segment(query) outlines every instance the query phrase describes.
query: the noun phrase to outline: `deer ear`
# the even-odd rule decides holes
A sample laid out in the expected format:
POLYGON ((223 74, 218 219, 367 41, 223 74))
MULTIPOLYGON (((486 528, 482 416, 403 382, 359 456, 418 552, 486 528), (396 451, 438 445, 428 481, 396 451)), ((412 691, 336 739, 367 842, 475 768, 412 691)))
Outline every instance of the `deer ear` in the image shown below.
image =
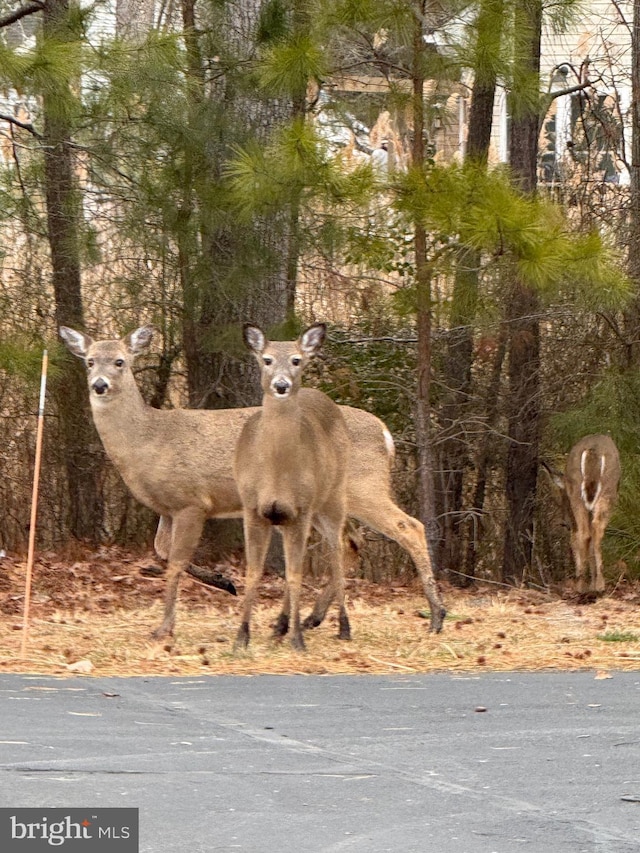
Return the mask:
POLYGON ((145 325, 132 332, 123 338, 123 343, 134 356, 145 350, 150 344, 153 336, 154 328, 150 325, 145 325))
POLYGON ((553 469, 542 460, 541 465, 542 469, 544 470, 554 486, 560 490, 564 492, 566 488, 565 483, 565 479, 563 475, 553 469))
POLYGON ((253 352, 258 355, 264 351, 267 341, 265 335, 259 327, 246 323, 243 327, 243 338, 246 345, 253 352))
POLYGON ((311 356, 315 354, 321 347, 326 337, 326 324, 322 323, 315 323, 303 332, 299 339, 299 344, 301 349, 306 355, 311 356))
POLYGON ((91 338, 66 326, 61 326, 59 330, 59 334, 67 347, 73 354, 81 358, 84 358, 92 342, 91 338))

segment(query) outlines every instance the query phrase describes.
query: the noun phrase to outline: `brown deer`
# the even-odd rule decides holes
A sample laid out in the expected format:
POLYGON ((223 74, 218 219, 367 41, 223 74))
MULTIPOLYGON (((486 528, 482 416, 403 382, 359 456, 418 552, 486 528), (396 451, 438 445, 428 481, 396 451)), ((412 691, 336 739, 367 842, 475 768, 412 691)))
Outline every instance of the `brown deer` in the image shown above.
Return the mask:
POLYGON ((247 573, 241 623, 235 647, 246 647, 250 639, 250 619, 273 529, 277 528, 283 537, 286 589, 283 609, 274 629, 274 637, 283 636, 291 626, 291 641, 294 649, 305 650, 299 611, 304 557, 312 526, 319 531, 329 546, 332 572, 331 588, 339 603, 339 639, 350 639, 350 627, 344 603, 344 581, 342 561, 342 537, 346 516, 346 484, 350 439, 340 407, 321 391, 300 395, 301 378, 306 365, 321 347, 326 335, 326 325, 317 322, 304 331, 295 342, 270 342, 257 326, 245 324, 244 339, 260 365, 263 394, 262 408, 245 422, 236 446, 234 473, 243 508, 247 573))
MULTIPOLYGON (((145 403, 136 384, 132 368, 136 357, 150 345, 154 328, 144 325, 119 340, 97 340, 65 326, 59 332, 70 351, 86 363, 90 400, 94 422, 106 451, 135 498, 160 515, 154 546, 160 558, 167 561, 167 572, 164 619, 152 636, 159 639, 174 633, 176 604, 180 575, 190 566, 206 517, 242 517, 242 507, 233 475, 234 449, 243 425, 259 407, 218 410, 154 409, 145 403)), ((398 543, 409 552, 420 575, 431 613, 430 630, 440 632, 446 614, 435 582, 422 524, 402 511, 393 500, 390 471, 393 454, 393 441, 383 422, 363 410, 342 406, 352 445, 347 481, 347 514, 398 543)), ((309 628, 321 622, 334 595, 330 583, 307 620, 309 628)), ((301 388, 300 396, 313 393, 312 389, 301 388)))
POLYGON ((584 437, 571 448, 567 458, 564 475, 554 472, 546 466, 555 484, 561 491, 564 512, 571 524, 571 548, 575 565, 579 593, 587 592, 585 569, 589 567, 590 575, 589 592, 602 593, 605 588, 602 566, 601 543, 617 499, 621 470, 618 450, 612 439, 608 435, 596 434, 584 437))

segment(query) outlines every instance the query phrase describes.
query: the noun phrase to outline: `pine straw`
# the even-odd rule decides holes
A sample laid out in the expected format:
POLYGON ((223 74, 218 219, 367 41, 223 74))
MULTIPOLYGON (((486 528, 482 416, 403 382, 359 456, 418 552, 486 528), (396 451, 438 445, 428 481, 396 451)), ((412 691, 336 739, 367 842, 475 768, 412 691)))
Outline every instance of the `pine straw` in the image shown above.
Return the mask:
MULTIPOLYGON (((425 601, 414 581, 407 587, 383 587, 352 579, 348 582, 348 606, 354 640, 347 643, 336 640, 337 624, 333 613, 321 627, 306 633, 307 653, 294 652, 286 639, 280 644, 270 640, 271 626, 279 611, 282 580, 267 578, 264 602, 255 609, 249 651, 233 654, 233 641, 238 627, 240 599, 210 590, 186 577, 182 585, 175 640, 165 644, 148 639, 161 620, 163 582, 142 581, 140 588, 153 593, 136 596, 122 595, 123 606, 114 606, 110 594, 105 594, 105 570, 100 578, 103 605, 96 606, 97 597, 88 594, 85 569, 97 572, 105 555, 66 567, 81 591, 70 589, 65 606, 52 606, 53 597, 36 593, 30 626, 26 660, 20 660, 22 611, 0 617, 0 671, 65 676, 86 666, 92 676, 171 675, 180 676, 282 674, 320 674, 462 672, 559 669, 566 670, 590 669, 605 678, 608 670, 637 670, 640 666, 640 612, 637 591, 626 589, 587 605, 528 591, 498 591, 494 588, 480 588, 468 593, 446 587, 442 591, 449 612, 442 634, 429 635, 425 601), (619 639, 614 642, 601 639, 608 635, 619 639)), ((4 591, 4 613, 12 610, 6 603, 20 600, 13 584, 4 591)), ((122 588, 122 563, 114 567, 115 587, 122 588)), ((55 564, 61 580, 70 581, 63 562, 55 564)), ((316 593, 308 587, 304 613, 316 593)), ((13 566, 18 574, 22 564, 13 566)))

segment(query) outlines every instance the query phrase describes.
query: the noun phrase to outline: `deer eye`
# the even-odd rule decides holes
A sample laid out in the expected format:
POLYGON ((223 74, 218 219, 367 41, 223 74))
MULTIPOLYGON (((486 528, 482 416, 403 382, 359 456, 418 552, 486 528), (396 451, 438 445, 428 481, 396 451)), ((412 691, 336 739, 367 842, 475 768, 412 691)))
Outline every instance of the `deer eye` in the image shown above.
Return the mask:
POLYGON ((269 356, 263 356, 263 361, 264 365, 269 366, 274 363, 273 362, 273 358, 269 356))
POLYGON ((294 366, 298 366, 300 365, 302 360, 301 357, 297 356, 293 356, 291 359, 291 364, 294 366))
POLYGON ((123 359, 117 359, 115 362, 115 366, 119 368, 121 368, 123 367, 125 362, 124 361, 123 359))
POLYGON ((87 359, 86 364, 87 368, 92 368, 94 365, 94 359, 87 359))

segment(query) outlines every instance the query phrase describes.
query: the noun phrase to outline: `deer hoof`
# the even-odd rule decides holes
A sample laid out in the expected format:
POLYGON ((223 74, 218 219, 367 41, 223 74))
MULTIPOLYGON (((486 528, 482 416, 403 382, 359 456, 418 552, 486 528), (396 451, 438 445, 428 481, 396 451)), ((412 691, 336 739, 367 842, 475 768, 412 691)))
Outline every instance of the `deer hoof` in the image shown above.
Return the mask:
POLYGON ((319 626, 323 622, 322 618, 318 617, 312 613, 303 620, 302 626, 303 630, 309 630, 319 626))
POLYGON ((173 637, 173 628, 171 627, 168 628, 162 625, 153 631, 151 635, 152 640, 160 641, 168 639, 173 637))
POLYGON ((431 611, 430 632, 435 633, 440 633, 442 629, 447 610, 441 606, 436 609, 432 609, 431 611))

